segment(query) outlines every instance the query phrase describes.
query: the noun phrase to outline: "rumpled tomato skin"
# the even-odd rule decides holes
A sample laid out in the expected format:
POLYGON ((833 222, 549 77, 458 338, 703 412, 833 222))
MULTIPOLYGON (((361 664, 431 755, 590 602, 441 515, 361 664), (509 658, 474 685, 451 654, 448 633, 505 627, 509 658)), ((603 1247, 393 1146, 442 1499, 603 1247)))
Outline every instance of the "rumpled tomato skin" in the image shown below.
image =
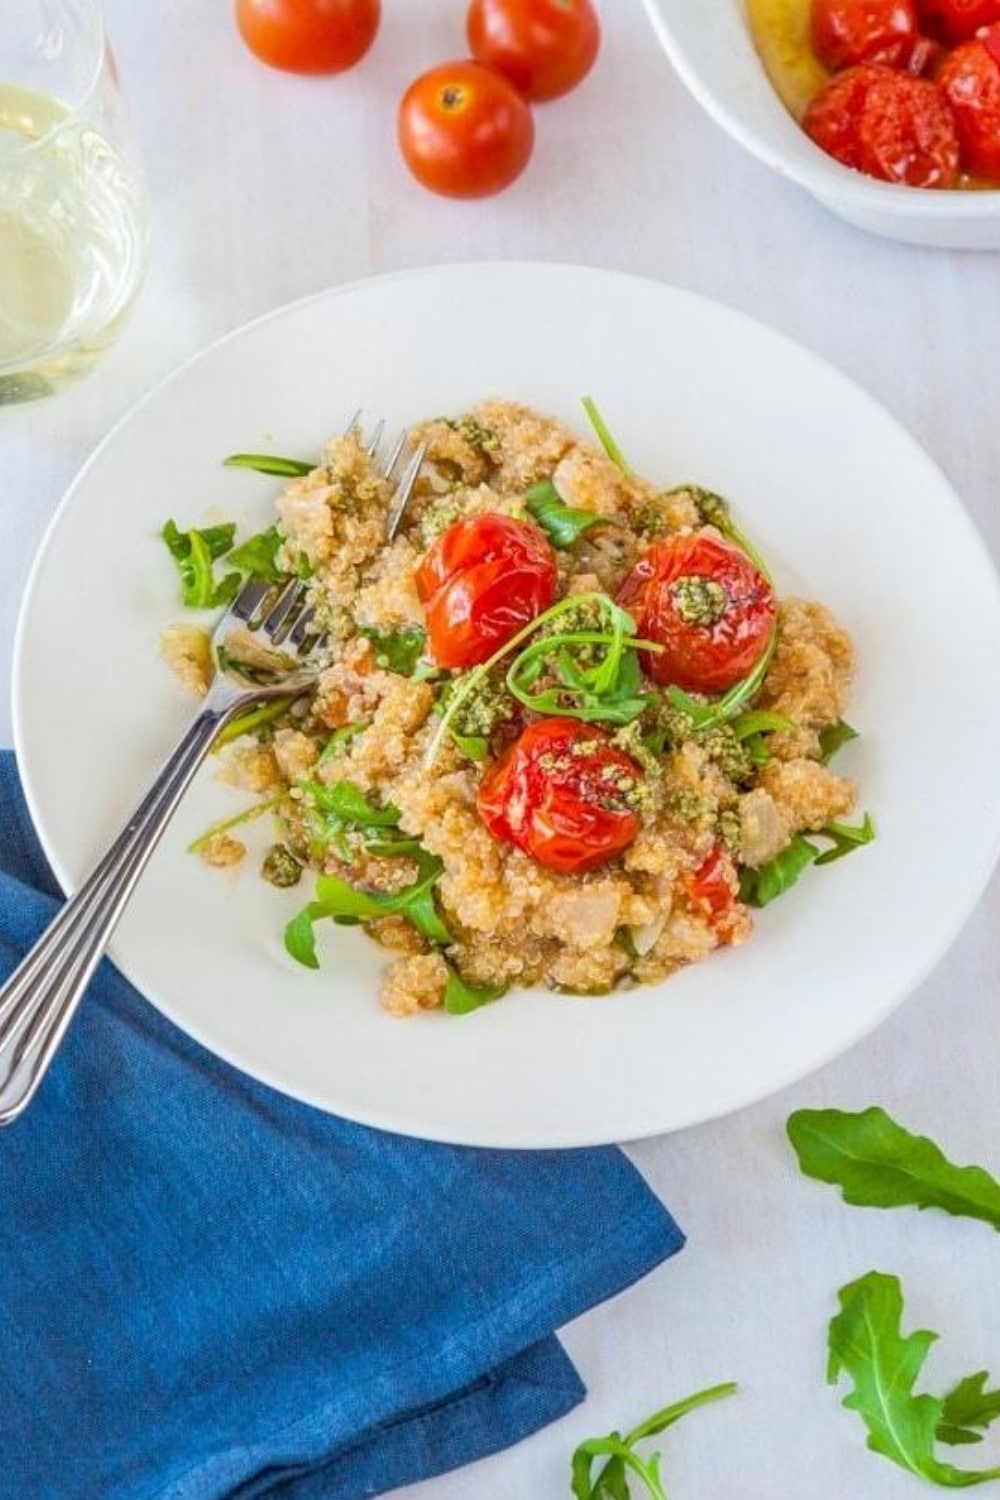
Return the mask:
POLYGON ((688 901, 692 909, 706 920, 715 932, 720 944, 727 944, 733 941, 743 911, 738 894, 739 886, 732 857, 721 843, 716 843, 698 869, 684 878, 683 883, 688 901))
POLYGON ((865 62, 878 62, 894 68, 908 68, 919 39, 919 26, 913 0, 813 0, 811 11, 811 31, 814 48, 823 64, 834 72, 865 62))
POLYGON ((938 72, 937 81, 947 98, 953 111, 961 144, 963 166, 974 175, 1000 183, 1000 24, 983 29, 975 39, 956 48, 945 60, 938 72))
POLYGON ((664 648, 659 652, 640 652, 642 669, 659 686, 675 685, 688 691, 711 693, 725 692, 748 674, 762 655, 775 622, 776 606, 772 587, 743 551, 727 542, 703 533, 673 536, 653 543, 628 575, 617 599, 636 618, 638 636, 664 648), (697 619, 699 596, 705 601, 704 619, 697 619))
POLYGON ((953 46, 971 38, 983 27, 1000 21, 1000 0, 917 0, 917 8, 921 25, 935 38, 946 45, 953 46))
POLYGON ((529 726, 488 772, 478 791, 477 804, 482 821, 495 839, 514 846, 549 869, 568 874, 587 873, 621 854, 635 840, 641 821, 632 803, 643 776, 641 768, 624 752, 614 746, 605 730, 570 719, 546 718, 529 726))
POLYGON ((845 165, 881 180, 923 188, 951 188, 959 178, 960 152, 958 129, 949 101, 936 82, 894 71, 880 64, 862 64, 835 76, 817 94, 803 115, 803 127, 816 144, 845 165))
POLYGON ((417 593, 424 604, 431 654, 438 667, 463 668, 481 664, 553 603, 559 578, 555 552, 538 527, 497 513, 485 513, 456 520, 431 546, 416 576, 417 593))

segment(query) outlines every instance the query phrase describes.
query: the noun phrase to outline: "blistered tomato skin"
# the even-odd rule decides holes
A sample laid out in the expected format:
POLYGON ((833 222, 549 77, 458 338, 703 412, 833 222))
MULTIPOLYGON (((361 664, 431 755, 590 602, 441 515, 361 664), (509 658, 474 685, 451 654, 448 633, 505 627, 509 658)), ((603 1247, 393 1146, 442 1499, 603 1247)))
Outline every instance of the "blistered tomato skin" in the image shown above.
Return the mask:
POLYGON ((1000 24, 982 30, 976 39, 957 48, 945 60, 938 72, 938 82, 952 107, 961 144, 963 167, 972 174, 1000 184, 1000 24))
POLYGON ((613 744, 605 730, 570 719, 547 718, 530 725, 487 774, 478 791, 477 806, 483 822, 494 838, 517 848, 549 869, 573 875, 591 871, 620 855, 635 839, 641 823, 633 804, 644 774, 639 766, 613 744))
POLYGON ((416 576, 417 592, 424 606, 431 654, 438 667, 463 668, 482 663, 554 602, 558 579, 556 554, 539 528, 500 514, 486 513, 462 518, 451 525, 431 546, 416 576))
POLYGON ((803 127, 818 146, 848 167, 885 181, 923 188, 949 188, 955 186, 959 176, 960 150, 957 125, 949 101, 936 82, 896 72, 880 64, 867 64, 849 69, 830 80, 812 100, 803 118, 803 127))
POLYGON ((697 870, 684 878, 683 883, 688 902, 695 912, 706 919, 715 932, 720 943, 725 944, 732 941, 742 910, 738 895, 739 883, 732 858, 723 845, 717 843, 697 870))
POLYGON ((916 0, 920 24, 935 38, 946 45, 953 46, 972 38, 980 28, 1000 21, 1000 0, 916 0))
POLYGON ((618 601, 635 617, 639 636, 664 648, 659 652, 641 652, 642 670, 660 686, 675 685, 689 691, 711 693, 725 692, 748 674, 763 654, 775 621, 776 609, 773 588, 744 553, 727 542, 705 534, 675 536, 653 544, 639 560, 623 585, 618 601))
POLYGON ((472 0, 467 17, 467 33, 471 52, 477 60, 502 72, 533 103, 559 98, 577 86, 589 72, 598 55, 601 37, 599 20, 591 0, 472 0))
POLYGON ((894 68, 908 68, 919 40, 919 27, 913 0, 812 0, 811 25, 813 45, 821 61, 833 72, 865 62, 879 62, 894 68))

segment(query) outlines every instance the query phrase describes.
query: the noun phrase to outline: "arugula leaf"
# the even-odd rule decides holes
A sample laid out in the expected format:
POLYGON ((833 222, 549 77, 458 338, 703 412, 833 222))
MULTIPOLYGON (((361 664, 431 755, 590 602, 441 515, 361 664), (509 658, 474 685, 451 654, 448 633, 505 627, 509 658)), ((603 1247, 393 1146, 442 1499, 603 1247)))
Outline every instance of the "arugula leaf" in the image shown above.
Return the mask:
POLYGON ((286 477, 300 477, 310 474, 318 465, 311 463, 280 456, 248 453, 236 453, 223 460, 224 466, 249 469, 265 474, 286 477))
POLYGON ((741 898, 747 905, 757 908, 763 908, 782 895, 796 883, 808 867, 817 861, 819 849, 802 835, 796 835, 784 850, 773 859, 757 869, 745 868, 741 874, 740 891, 741 898))
POLYGON ((853 1205, 886 1208, 901 1206, 939 1209, 952 1215, 977 1219, 1000 1231, 1000 1183, 980 1166, 955 1166, 931 1139, 911 1134, 880 1107, 874 1106, 859 1113, 803 1110, 792 1113, 786 1128, 803 1174, 840 1188, 845 1202, 853 1205))
POLYGON ((468 759, 477 764, 482 764, 487 759, 489 752, 489 745, 488 740, 485 736, 477 735, 463 735, 451 727, 450 732, 453 741, 459 749, 468 759))
POLYGON ((817 866, 828 865, 851 853, 857 848, 872 842, 876 839, 876 831, 871 815, 866 813, 861 825, 855 827, 835 822, 828 823, 820 832, 819 836, 833 840, 833 847, 823 852, 816 861, 817 866))
POLYGON ((633 472, 594 401, 589 395, 582 399, 582 404, 601 445, 608 457, 621 471, 628 478, 633 472))
POLYGON ((276 525, 250 537, 233 551, 227 559, 228 565, 249 576, 275 583, 283 581, 288 575, 277 567, 276 556, 284 540, 276 525))
POLYGON ((738 740, 743 741, 765 733, 791 731, 794 727, 791 721, 779 714, 765 710, 751 710, 738 715, 730 721, 729 727, 738 740))
POLYGON ((825 765, 829 763, 843 746, 854 739, 859 738, 859 732, 841 718, 833 725, 822 730, 818 736, 821 754, 821 763, 825 765))
POLYGON ((470 985, 455 968, 449 965, 449 974, 446 989, 444 1005, 446 1011, 451 1014, 462 1015, 478 1010, 502 997, 510 986, 506 984, 479 986, 470 985))
POLYGON ((255 819, 269 811, 275 810, 285 799, 288 794, 283 791, 277 795, 212 824, 188 846, 187 853, 200 853, 216 835, 224 833, 255 819))
MULTIPOLYGON (((455 940, 437 910, 433 888, 444 867, 442 861, 426 853, 419 845, 407 840, 406 854, 415 859, 419 872, 413 884, 394 894, 358 890, 339 877, 322 875, 316 879, 315 899, 286 927, 285 946, 291 956, 309 967, 319 967, 308 961, 310 954, 315 957, 314 923, 326 918, 348 925, 372 921, 389 914, 398 914, 407 917, 419 931, 435 944, 447 947, 455 940)), ((391 852, 404 853, 403 848, 398 844, 391 852)))
POLYGON ((874 1271, 839 1290, 840 1312, 831 1320, 828 1333, 828 1380, 832 1385, 845 1374, 853 1386, 842 1405, 858 1413, 868 1431, 867 1447, 903 1468, 942 1487, 962 1489, 1000 1477, 1000 1469, 963 1471, 939 1460, 934 1452, 937 1433, 944 1416, 945 1399, 927 1394, 915 1394, 913 1388, 937 1334, 921 1329, 904 1338, 901 1332, 903 1300, 899 1278, 874 1271))
POLYGON ((356 784, 347 779, 329 785, 314 781, 302 781, 298 784, 302 791, 323 811, 332 814, 346 823, 362 828, 390 828, 398 825, 401 815, 398 809, 390 805, 380 808, 371 803, 356 784))
POLYGON ((414 675, 426 648, 426 633, 421 627, 413 626, 387 632, 380 632, 374 628, 362 627, 360 633, 370 641, 374 649, 376 666, 409 678, 414 675))
POLYGON ((236 526, 229 524, 181 532, 171 518, 163 526, 161 536, 177 566, 181 581, 183 602, 186 607, 200 609, 216 608, 229 603, 239 588, 240 578, 239 573, 229 573, 219 583, 215 582, 213 563, 232 549, 236 526))
POLYGON ((989 1374, 985 1371, 980 1371, 958 1382, 944 1397, 942 1415, 937 1430, 938 1440, 951 1445, 980 1443, 983 1439, 983 1432, 972 1430, 978 1428, 987 1429, 1000 1415, 1000 1389, 986 1390, 989 1374))
POLYGON ((366 726, 359 724, 348 724, 336 730, 330 737, 323 749, 317 762, 318 767, 324 766, 339 755, 341 751, 351 744, 356 737, 361 734, 366 726))
POLYGON ((310 904, 286 925, 284 936, 284 945, 289 955, 305 967, 318 970, 320 966, 316 950, 314 919, 324 914, 322 910, 310 904))
POLYGON ((699 1392, 656 1413, 624 1436, 616 1432, 581 1443, 574 1452, 571 1463, 571 1489, 575 1500, 630 1500, 628 1471, 640 1479, 653 1500, 668 1500, 660 1471, 660 1454, 656 1454, 644 1461, 635 1451, 635 1444, 665 1431, 693 1410, 736 1394, 738 1387, 733 1383, 726 1383, 699 1392), (609 1461, 594 1475, 593 1470, 595 1459, 606 1457, 609 1461))
POLYGON ((524 497, 526 509, 556 548, 568 551, 589 530, 603 522, 603 518, 592 513, 567 506, 561 499, 552 481, 544 481, 530 488, 524 497))
POLYGON ((295 700, 294 694, 252 709, 232 720, 219 732, 213 743, 213 752, 216 752, 227 744, 245 735, 272 725, 284 715, 295 700))

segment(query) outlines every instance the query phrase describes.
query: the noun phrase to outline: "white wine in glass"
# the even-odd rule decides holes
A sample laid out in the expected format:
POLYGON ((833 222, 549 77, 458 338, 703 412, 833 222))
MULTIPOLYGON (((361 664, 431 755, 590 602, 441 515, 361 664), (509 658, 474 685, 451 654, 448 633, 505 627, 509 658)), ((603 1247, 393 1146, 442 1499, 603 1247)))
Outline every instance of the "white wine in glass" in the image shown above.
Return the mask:
POLYGON ((147 201, 129 135, 115 67, 96 7, 88 0, 3 0, 4 19, 0 31, 0 405, 48 394, 82 373, 115 338, 137 294, 145 270, 148 219, 147 201))

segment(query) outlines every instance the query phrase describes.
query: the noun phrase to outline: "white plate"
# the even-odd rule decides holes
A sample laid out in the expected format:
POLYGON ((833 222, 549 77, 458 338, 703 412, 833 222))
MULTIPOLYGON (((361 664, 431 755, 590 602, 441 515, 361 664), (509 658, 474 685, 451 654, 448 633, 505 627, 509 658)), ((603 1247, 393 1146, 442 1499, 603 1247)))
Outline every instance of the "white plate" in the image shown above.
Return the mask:
POLYGON ((333 1112, 409 1134, 471 1144, 538 1147, 604 1142, 673 1130, 743 1106, 806 1074, 861 1037, 904 998, 942 955, 973 907, 999 852, 1000 592, 989 558, 949 485, 912 439, 871 400, 827 365, 759 324, 682 291, 617 274, 548 265, 479 265, 427 270, 347 287, 280 311, 224 340, 153 391, 107 438, 74 484, 45 541, 24 602, 15 666, 15 736, 33 815, 60 880, 72 887, 119 824, 184 725, 190 709, 156 657, 159 632, 178 615, 172 567, 156 534, 168 515, 188 525, 228 516, 254 527, 266 522, 277 481, 219 467, 227 452, 255 448, 310 456, 359 404, 400 424, 501 392, 583 426, 578 396, 593 393, 637 469, 667 484, 691 478, 728 494, 776 568, 779 583, 826 601, 855 636, 862 664, 850 715, 865 736, 844 755, 879 823, 879 842, 831 868, 815 872, 761 917, 755 939, 657 986, 596 1001, 520 993, 468 1018, 391 1019, 375 999, 382 952, 356 932, 327 926, 319 975, 297 968, 281 951, 282 924, 304 895, 273 891, 250 870, 226 876, 182 852, 203 825, 247 799, 203 774, 154 859, 113 945, 116 962, 142 992, 207 1047, 278 1088, 333 1112))
POLYGON ((1000 191, 926 191, 883 182, 849 169, 826 154, 808 138, 780 100, 763 67, 752 38, 746 0, 645 0, 651 21, 673 65, 697 101, 730 136, 777 173, 801 185, 828 209, 859 228, 906 242, 930 246, 981 249, 1000 247, 1000 191))

